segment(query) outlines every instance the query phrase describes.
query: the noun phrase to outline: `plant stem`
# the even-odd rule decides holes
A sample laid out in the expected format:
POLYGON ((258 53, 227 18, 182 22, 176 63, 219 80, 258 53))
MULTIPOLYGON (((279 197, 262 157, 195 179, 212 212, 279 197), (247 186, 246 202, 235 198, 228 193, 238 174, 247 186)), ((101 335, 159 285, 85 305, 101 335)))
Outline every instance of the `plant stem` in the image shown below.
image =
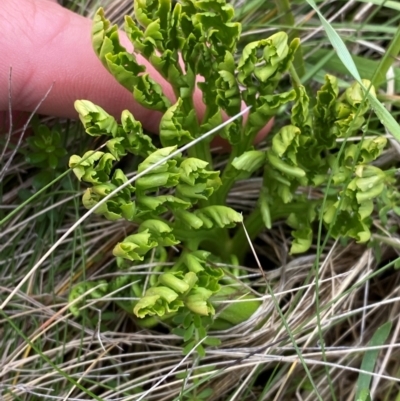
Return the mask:
POLYGON ((194 146, 188 150, 189 155, 207 162, 208 166, 207 165, 208 170, 212 170, 213 168, 212 157, 211 155, 209 141, 205 140, 207 141, 202 141, 198 143, 194 146))
MULTIPOLYGON (((296 24, 295 19, 292 12, 289 0, 275 0, 275 4, 278 11, 278 13, 281 17, 281 22, 286 25, 293 27, 289 34, 289 39, 292 40, 297 37, 299 37, 299 33, 297 29, 294 28, 296 24)), ((305 69, 303 57, 303 53, 300 45, 295 54, 293 62, 294 66, 298 73, 301 78, 305 74, 305 69)))
MULTIPOLYGON (((299 203, 295 204, 287 204, 271 205, 271 222, 287 217, 291 213, 301 214, 306 212, 309 206, 306 204, 299 203)), ((258 206, 244 221, 244 225, 251 240, 253 240, 265 227, 262 217, 261 211, 258 206)), ((237 257, 241 264, 249 248, 249 244, 243 227, 241 226, 234 236, 231 242, 231 250, 237 257)))
POLYGON ((233 149, 223 171, 221 179, 222 185, 209 199, 209 205, 226 205, 226 199, 228 195, 230 190, 235 182, 239 172, 233 167, 232 162, 237 154, 233 149))
MULTIPOLYGON (((213 170, 213 161, 210 149, 210 144, 211 138, 206 139, 201 141, 188 150, 188 152, 191 157, 195 157, 204 161, 208 163, 207 170, 213 170)), ((201 123, 196 123, 195 126, 191 127, 191 132, 194 137, 201 137, 201 131, 200 129, 201 125, 205 123, 210 117, 210 110, 207 106, 201 123)), ((191 109, 186 110, 187 113, 196 108, 195 107, 192 99, 191 105, 191 109)))
POLYGON ((231 152, 225 168, 222 175, 221 179, 223 184, 209 199, 209 204, 217 204, 226 205, 226 199, 232 187, 238 178, 241 173, 232 166, 232 161, 237 157, 241 155, 248 150, 252 149, 252 144, 254 141, 256 133, 252 134, 247 134, 246 131, 247 125, 242 128, 242 136, 243 140, 238 144, 234 146, 231 152))
POLYGON ((400 52, 400 26, 398 26, 397 30, 387 50, 381 59, 377 68, 374 73, 372 80, 372 84, 376 87, 378 87, 387 80, 386 76, 389 69, 392 65, 396 58, 400 52))
POLYGON ((228 230, 223 228, 214 228, 210 230, 196 230, 188 231, 190 230, 174 227, 174 233, 175 237, 189 247, 191 251, 197 250, 201 244, 201 248, 221 257, 221 258, 228 261, 230 254, 230 249, 229 245, 230 241, 229 237, 228 230))
POLYGON ((289 70, 290 76, 291 76, 293 85, 295 89, 299 88, 302 84, 297 72, 293 64, 290 64, 289 70))

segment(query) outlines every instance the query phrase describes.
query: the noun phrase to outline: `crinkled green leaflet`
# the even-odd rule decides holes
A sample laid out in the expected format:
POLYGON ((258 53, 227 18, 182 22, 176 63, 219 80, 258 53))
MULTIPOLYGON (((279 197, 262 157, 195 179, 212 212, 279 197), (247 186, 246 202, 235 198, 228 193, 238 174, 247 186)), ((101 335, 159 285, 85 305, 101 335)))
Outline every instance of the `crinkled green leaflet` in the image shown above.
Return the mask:
MULTIPOLYGON (((130 233, 116 245, 113 251, 119 269, 140 268, 141 263, 153 263, 155 267, 145 274, 122 275, 100 287, 104 293, 117 292, 130 301, 118 301, 121 307, 139 317, 142 325, 151 326, 162 320, 169 324, 179 324, 188 348, 190 335, 204 338, 204 324, 227 328, 248 319, 261 303, 253 300, 230 306, 223 311, 216 300, 250 296, 232 277, 241 275, 240 267, 223 270, 215 264, 222 262, 237 265, 243 261, 248 245, 238 224, 244 220, 240 211, 227 206, 227 197, 236 181, 262 174, 262 186, 257 207, 244 222, 251 238, 283 217, 293 229, 292 253, 306 252, 313 244, 313 223, 320 214, 335 238, 348 237, 364 243, 370 239, 371 214, 378 204, 383 218, 399 198, 393 186, 393 174, 372 165, 385 148, 386 138, 365 136, 359 144, 347 143, 337 160, 338 142, 367 131, 367 117, 376 94, 368 81, 362 80, 340 93, 336 78, 328 74, 311 107, 306 88, 296 84, 292 90, 280 90, 280 80, 289 70, 300 40, 289 41, 284 32, 247 44, 240 55, 235 54, 241 30, 240 24, 234 21, 234 8, 223 0, 183 0, 178 3, 168 0, 136 0, 134 17, 125 17, 125 31, 135 50, 131 54, 120 44, 118 28, 107 20, 102 9, 97 12, 92 31, 93 48, 103 65, 132 95, 141 106, 161 112, 160 133, 161 146, 142 130, 142 126, 128 110, 123 111, 120 122, 98 106, 85 100, 74 103, 88 135, 106 137, 105 147, 98 151, 90 151, 81 156, 71 156, 70 165, 78 179, 88 185, 82 201, 90 209, 128 179, 117 163, 128 154, 134 155, 140 173, 152 169, 102 204, 95 212, 110 220, 124 219, 131 222, 127 229, 130 233), (224 113, 229 116, 237 115, 243 103, 251 107, 246 123, 240 119, 231 123, 219 132, 233 147, 223 172, 214 169, 208 140, 196 144, 188 152, 171 156, 177 149, 220 124, 224 113), (291 112, 290 122, 275 132, 267 149, 259 150, 253 148, 254 135, 282 108, 291 112), (172 87, 176 97, 174 101, 167 98, 161 86, 146 71, 142 59, 147 60, 172 87), (199 120, 194 107, 193 95, 196 87, 201 90, 205 108, 204 116, 199 120), (312 192, 328 194, 323 207, 321 196, 309 197, 312 192), (370 87, 369 100, 364 101, 364 87, 370 87), (218 321, 207 320, 215 313, 222 318, 218 321), (333 185, 329 188, 324 187, 330 174, 333 185), (225 290, 235 283, 235 291, 225 290)), ((94 287, 82 282, 80 291, 71 292, 71 299, 84 293, 94 287)))
POLYGON ((338 56, 341 60, 343 64, 356 81, 361 85, 360 91, 362 97, 366 96, 380 121, 396 139, 398 141, 400 141, 400 127, 398 123, 388 110, 385 107, 376 97, 371 89, 371 85, 365 85, 365 82, 361 78, 353 59, 345 44, 338 34, 324 17, 313 0, 306 0, 317 13, 326 32, 331 43, 336 50, 338 56))
MULTIPOLYGON (((292 125, 285 126, 273 137, 271 150, 267 151, 267 162, 265 167, 264 186, 260 202, 261 214, 266 226, 271 226, 271 213, 278 202, 303 205, 303 213, 290 213, 287 222, 294 229, 291 253, 305 252, 311 246, 313 236, 312 223, 316 220, 321 203, 295 193, 300 188, 323 186, 331 173, 333 185, 332 195, 327 197, 323 212, 324 223, 331 228, 331 232, 334 237, 349 237, 363 243, 370 239, 370 217, 377 199, 391 191, 391 203, 398 197, 391 188, 394 180, 392 173, 387 173, 376 167, 367 165, 381 155, 387 140, 382 137, 365 138, 360 144, 348 143, 341 159, 336 164, 334 154, 338 148, 337 139, 349 137, 363 129, 366 123, 365 115, 370 109, 368 102, 363 102, 363 90, 361 85, 356 83, 351 86, 340 96, 336 78, 328 75, 323 86, 317 94, 317 101, 312 110, 312 119, 309 110, 309 98, 301 86, 297 92, 297 98, 292 108, 292 125)), ((363 86, 369 86, 370 82, 363 80, 363 86)), ((371 95, 375 93, 371 87, 371 95)))

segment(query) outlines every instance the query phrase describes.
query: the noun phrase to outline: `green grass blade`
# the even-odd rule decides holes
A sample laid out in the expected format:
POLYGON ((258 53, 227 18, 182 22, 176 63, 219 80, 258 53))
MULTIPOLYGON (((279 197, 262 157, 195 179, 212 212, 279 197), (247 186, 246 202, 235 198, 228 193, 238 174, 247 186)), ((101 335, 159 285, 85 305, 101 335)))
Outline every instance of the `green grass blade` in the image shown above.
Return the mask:
POLYGON ((7 215, 1 220, 0 221, 0 227, 2 226, 15 215, 27 205, 35 199, 41 195, 45 193, 46 190, 52 187, 52 186, 63 178, 72 171, 72 169, 68 169, 61 174, 42 188, 33 195, 28 199, 18 206, 7 215))
MULTIPOLYGON (((346 74, 347 70, 336 53, 329 49, 322 48, 312 53, 307 59, 308 62, 307 67, 307 75, 301 79, 307 82, 306 79, 314 78, 320 69, 324 67, 329 73, 342 74, 346 74), (316 68, 317 65, 321 68, 316 68)), ((373 76, 379 65, 379 61, 365 58, 365 57, 354 55, 352 57, 361 76, 372 81, 373 76)), ((395 84, 395 90, 400 93, 400 68, 394 66, 395 84)))
MULTIPOLYGON (((371 380, 371 376, 368 372, 372 373, 374 369, 380 349, 373 349, 366 352, 362 361, 361 368, 362 371, 366 371, 359 375, 357 383, 357 390, 355 400, 358 401, 368 400, 365 395, 369 389, 371 380)), ((369 346, 374 347, 378 347, 384 344, 391 330, 392 324, 391 322, 387 322, 377 329, 369 343, 369 346)))
POLYGON ((384 7, 395 10, 400 11, 400 4, 398 1, 394 1, 388 0, 389 1, 383 0, 357 0, 360 2, 367 3, 371 3, 375 5, 384 7))
POLYGON ((321 22, 332 45, 336 51, 339 57, 350 73, 353 77, 355 79, 360 82, 361 81, 361 77, 355 64, 345 44, 338 34, 328 21, 325 18, 319 10, 314 1, 315 0, 306 0, 311 7, 315 10, 319 17, 321 22))
MULTIPOLYGON (((307 71, 305 75, 301 77, 301 82, 303 85, 307 83, 308 83, 309 80, 313 79, 318 72, 321 71, 324 66, 329 62, 330 65, 330 60, 335 56, 335 52, 333 50, 329 50, 324 52, 323 56, 319 57, 315 57, 313 62, 312 63, 312 64, 307 65, 306 71, 307 69, 307 71)), ((310 56, 308 61, 310 61, 310 56)), ((325 49, 320 49, 323 50, 327 50, 325 49)), ((341 62, 340 65, 342 65, 341 62)))
POLYGON ((47 355, 43 354, 39 348, 37 347, 35 343, 31 341, 29 337, 28 337, 17 327, 12 319, 2 310, 0 310, 0 314, 7 322, 10 326, 25 342, 27 344, 46 362, 56 370, 56 371, 77 388, 84 392, 89 396, 98 401, 103 401, 103 399, 95 394, 84 386, 81 383, 70 376, 59 367, 55 364, 52 361, 47 355))
POLYGON ((383 83, 388 79, 386 77, 387 73, 392 66, 400 52, 400 26, 399 26, 390 44, 385 53, 380 61, 378 66, 376 69, 372 82, 376 87, 383 83))
MULTIPOLYGON (((358 81, 362 86, 361 77, 354 61, 343 41, 331 25, 325 18, 319 10, 314 1, 315 0, 307 0, 308 4, 316 11, 332 45, 336 51, 340 59, 354 79, 358 81)), ((370 93, 368 88, 363 85, 367 93, 368 100, 370 101, 371 105, 380 121, 395 138, 400 142, 400 127, 389 111, 385 108, 383 104, 370 93)))

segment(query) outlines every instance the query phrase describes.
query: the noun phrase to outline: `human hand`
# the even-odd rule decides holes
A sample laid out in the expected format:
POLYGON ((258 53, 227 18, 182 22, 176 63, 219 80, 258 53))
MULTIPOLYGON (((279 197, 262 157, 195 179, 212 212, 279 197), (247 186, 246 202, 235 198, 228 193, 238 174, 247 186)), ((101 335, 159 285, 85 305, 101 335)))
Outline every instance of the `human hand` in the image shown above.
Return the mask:
MULTIPOLYGON (((8 99, 9 71, 12 66, 12 111, 32 112, 52 86, 51 91, 41 104, 37 112, 41 114, 67 118, 78 118, 74 107, 74 101, 78 99, 87 99, 100 106, 117 119, 124 109, 129 109, 148 131, 157 132, 161 113, 146 109, 137 103, 126 89, 122 87, 102 65, 93 51, 90 34, 92 21, 62 7, 52 0, 0 0, 0 24, 2 31, 0 38, 0 105, 0 129, 8 110, 8 99)), ((146 60, 139 56, 138 61, 146 66, 152 78, 162 84, 165 95, 172 99, 174 95, 171 87, 146 60)), ((194 100, 199 116, 205 111, 201 98, 201 93, 197 91, 194 100)), ((127 49, 132 50, 132 43, 121 33, 121 42, 127 49)), ((271 129, 272 121, 259 133, 258 140, 264 137, 271 129)))

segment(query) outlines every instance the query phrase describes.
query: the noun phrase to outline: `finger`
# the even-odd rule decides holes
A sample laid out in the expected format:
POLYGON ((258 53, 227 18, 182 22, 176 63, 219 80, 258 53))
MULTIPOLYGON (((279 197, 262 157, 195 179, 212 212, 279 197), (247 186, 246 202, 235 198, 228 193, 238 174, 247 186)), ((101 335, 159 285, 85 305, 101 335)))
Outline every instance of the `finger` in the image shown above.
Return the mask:
MULTIPOLYGON (((16 2, 12 0, 0 0, 0 25, 3 33, 0 37, 0 49, 7 57, 0 57, 0 88, 8 88, 9 70, 12 66, 12 110, 32 111, 40 101, 49 88, 53 85, 51 92, 39 108, 39 113, 59 117, 76 118, 77 114, 73 106, 75 99, 87 99, 100 106, 116 117, 125 109, 130 109, 137 119, 141 120, 146 128, 154 132, 158 130, 158 126, 161 114, 146 109, 135 102, 131 94, 117 82, 100 63, 92 48, 90 35, 92 22, 87 19, 72 12, 49 0, 20 0, 16 2), (23 16, 20 9, 24 9, 23 16)), ((147 66, 152 77, 161 83, 167 96, 173 99, 173 92, 170 87, 151 66, 147 66)), ((8 110, 8 91, 3 89, 0 93, 0 110, 8 110)), ((126 47, 132 48, 125 36, 120 39, 126 47)))
POLYGON ((274 118, 271 118, 265 126, 260 130, 256 136, 255 141, 256 144, 260 142, 268 135, 272 128, 274 124, 274 118))
MULTIPOLYGON (((0 25, 3 29, 3 33, 0 37, 0 49, 7 57, 0 58, 0 88, 8 88, 9 71, 12 66, 12 110, 32 111, 40 102, 47 91, 52 85, 52 90, 39 108, 38 113, 61 117, 76 118, 77 114, 73 106, 75 99, 87 99, 100 106, 118 119, 123 109, 129 109, 146 129, 157 133, 161 114, 144 108, 134 101, 131 93, 121 86, 99 61, 92 48, 90 35, 92 22, 60 6, 52 0, 20 0, 16 2, 12 0, 0 0, 0 25), (20 9, 25 10, 22 16, 20 9)), ((172 89, 169 85, 148 62, 139 56, 138 61, 146 65, 151 76, 163 86, 164 92, 172 101, 174 97, 172 89)), ((201 99, 201 92, 197 90, 194 97, 194 103, 200 119, 204 113, 204 105, 201 99)), ((8 111, 8 90, 0 90, 0 110, 8 111)), ((122 33, 121 43, 131 52, 133 46, 122 33)))

